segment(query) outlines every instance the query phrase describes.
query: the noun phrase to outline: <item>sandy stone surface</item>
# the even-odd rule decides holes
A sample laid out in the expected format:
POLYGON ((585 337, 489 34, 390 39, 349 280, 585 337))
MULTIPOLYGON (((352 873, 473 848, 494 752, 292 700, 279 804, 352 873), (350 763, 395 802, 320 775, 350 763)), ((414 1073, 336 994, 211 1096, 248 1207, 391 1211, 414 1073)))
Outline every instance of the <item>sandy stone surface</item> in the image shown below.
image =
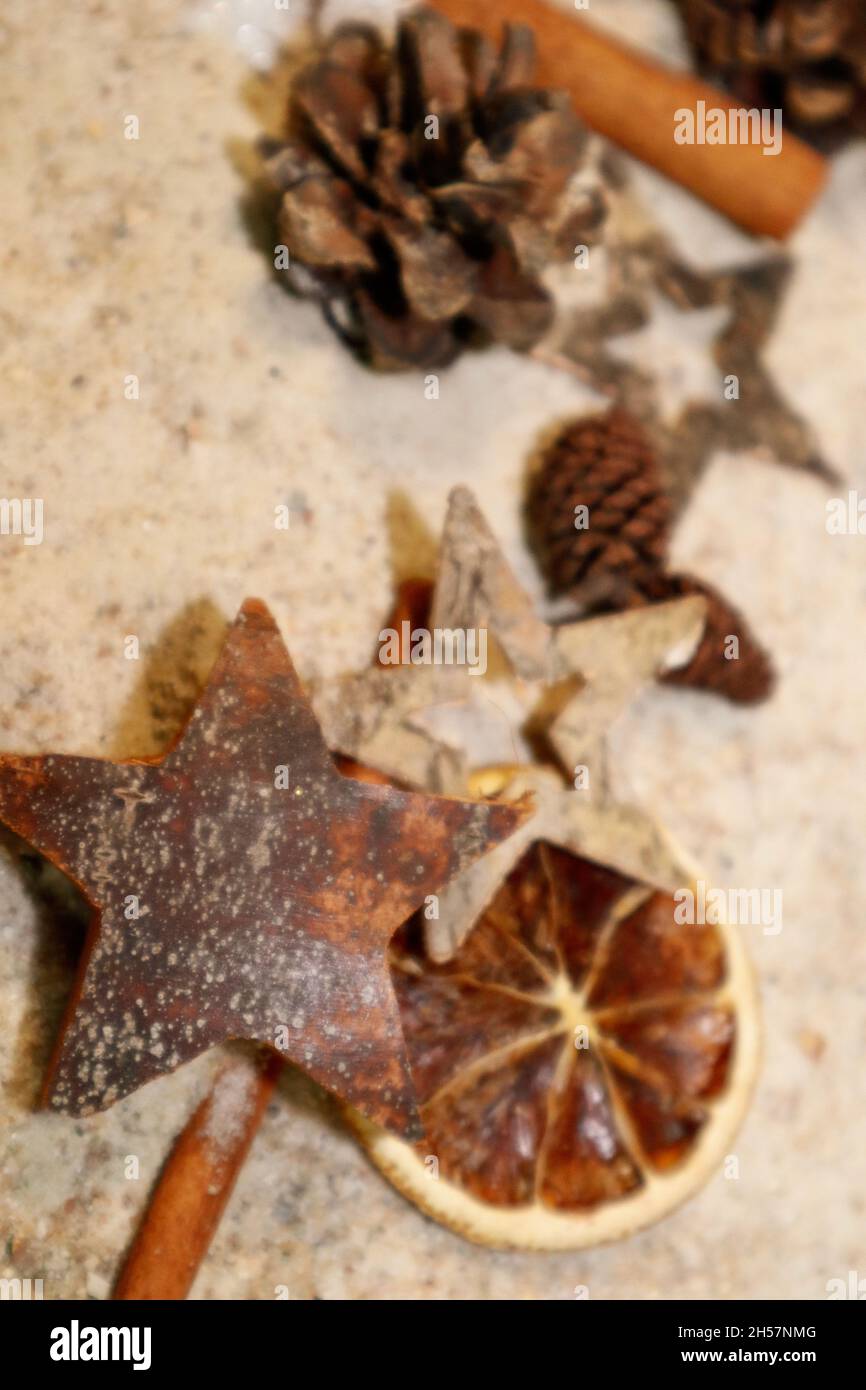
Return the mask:
MULTIPOLYGON (((334 674, 366 663, 388 605, 394 573, 430 561, 449 486, 469 481, 523 580, 540 592, 521 534, 519 499, 526 456, 540 430, 559 416, 591 409, 596 398, 569 376, 498 350, 455 365, 432 403, 414 374, 374 379, 340 349, 314 308, 291 300, 274 281, 243 217, 242 151, 256 135, 248 61, 225 25, 201 25, 202 9, 161 0, 56 5, 47 0, 8 0, 0 26, 0 238, 4 285, 0 312, 0 496, 44 498, 45 536, 40 547, 0 536, 0 750, 126 756, 158 752, 178 727, 242 598, 256 594, 271 604, 303 676, 334 674), (274 530, 275 505, 293 506, 289 532, 274 530), (141 660, 124 659, 124 637, 140 638, 141 660), (124 139, 124 117, 138 115, 140 139, 124 139), (138 377, 139 400, 125 398, 128 377, 138 377)), ((675 559, 725 588, 775 652, 782 679, 774 701, 755 711, 733 709, 695 694, 654 689, 622 723, 616 739, 623 779, 666 820, 716 884, 783 889, 785 926, 777 936, 747 927, 765 1010, 765 1056, 757 1095, 736 1146, 740 1179, 718 1176, 686 1207, 635 1240, 575 1256, 503 1255, 474 1248, 422 1218, 371 1169, 324 1096, 298 1075, 284 1077, 193 1295, 267 1300, 283 1284, 294 1298, 570 1299, 585 1284, 592 1298, 824 1298, 827 1280, 866 1269, 864 1203, 866 994, 863 692, 866 537, 826 534, 827 486, 749 455, 716 457, 679 525, 675 559)), ((43 1277, 46 1297, 103 1298, 167 1148, 220 1059, 208 1055, 93 1119, 79 1122, 31 1112, 81 938, 79 924, 32 893, 9 838, 1 840, 0 864, 0 1276, 43 1277), (126 1156, 139 1157, 140 1180, 124 1178, 126 1156)), ((866 323, 866 145, 837 156, 829 190, 794 239, 797 271, 768 360, 848 487, 866 489, 862 433, 866 323)), ((638 181, 686 255, 708 266, 755 254, 744 237, 645 170, 638 181)), ((597 19, 684 62, 676 27, 661 0, 597 0, 597 19)))

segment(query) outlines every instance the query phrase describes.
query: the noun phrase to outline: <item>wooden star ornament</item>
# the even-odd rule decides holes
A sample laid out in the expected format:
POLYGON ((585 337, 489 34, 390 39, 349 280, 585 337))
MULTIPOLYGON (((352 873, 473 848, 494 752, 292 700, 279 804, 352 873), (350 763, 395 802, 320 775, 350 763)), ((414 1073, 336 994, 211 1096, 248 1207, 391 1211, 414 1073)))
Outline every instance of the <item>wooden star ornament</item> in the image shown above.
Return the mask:
POLYGON ((0 819, 77 883, 95 911, 77 981, 45 1085, 45 1100, 57 1111, 81 1116, 104 1107, 229 1038, 269 1043, 320 1083, 378 1122, 408 1137, 421 1129, 385 954, 392 932, 421 905, 518 827, 528 808, 450 800, 351 780, 337 771, 275 623, 264 604, 249 599, 234 623, 204 692, 179 740, 162 759, 122 762, 62 755, 0 758, 0 819))
POLYGON ((466 666, 409 666, 378 668, 323 682, 315 693, 316 709, 330 745, 407 785, 466 793, 475 774, 493 764, 524 762, 501 775, 500 796, 522 802, 532 792, 532 808, 517 835, 453 881, 439 897, 437 914, 424 919, 426 948, 435 961, 450 959, 529 842, 543 837, 616 870, 670 890, 689 878, 678 850, 647 811, 624 801, 611 775, 608 738, 617 720, 661 672, 688 660, 701 635, 707 607, 700 596, 680 599, 631 612, 552 626, 543 620, 516 578, 470 490, 459 486, 450 495, 429 619, 430 629, 489 629, 510 669, 503 678, 473 675, 466 666), (531 745, 524 740, 528 731, 547 745, 560 770, 540 770, 531 765, 531 745), (477 716, 489 685, 487 731, 477 716))
POLYGON ((758 451, 775 462, 837 481, 812 427, 795 409, 764 359, 794 267, 788 252, 764 249, 751 262, 709 271, 694 269, 683 259, 630 184, 618 159, 614 158, 602 279, 587 302, 561 315, 547 341, 534 350, 536 357, 566 368, 644 424, 664 463, 667 486, 677 512, 686 506, 714 452, 758 451), (679 343, 687 319, 713 329, 705 365, 716 379, 709 394, 700 393, 666 410, 665 373, 669 368, 673 387, 678 376, 689 377, 690 339, 679 343), (649 333, 643 365, 624 348, 649 333), (658 343, 651 344, 652 328, 660 312, 668 327, 658 343))

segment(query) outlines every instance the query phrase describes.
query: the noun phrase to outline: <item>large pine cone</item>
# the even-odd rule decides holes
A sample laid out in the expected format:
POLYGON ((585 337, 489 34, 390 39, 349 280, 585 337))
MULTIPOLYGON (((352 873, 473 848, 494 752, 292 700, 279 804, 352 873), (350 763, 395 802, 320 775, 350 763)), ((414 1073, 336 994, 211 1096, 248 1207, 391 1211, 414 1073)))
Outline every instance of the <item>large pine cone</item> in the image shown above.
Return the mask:
POLYGON ((530 29, 508 25, 499 55, 479 32, 458 29, 434 11, 421 8, 402 20, 392 49, 367 25, 347 24, 334 31, 321 58, 303 70, 292 85, 287 141, 269 152, 268 170, 282 196, 279 236, 289 251, 291 283, 302 292, 321 298, 334 325, 376 367, 445 366, 469 343, 497 341, 524 350, 549 328, 553 303, 537 276, 549 261, 588 241, 604 215, 600 192, 575 186, 587 135, 564 95, 531 87, 536 50, 530 29))
POLYGON ((531 477, 526 510, 531 540, 552 593, 579 593, 583 602, 623 604, 642 574, 655 571, 666 559, 672 511, 653 448, 637 421, 620 409, 576 420, 565 427, 545 450, 538 469, 531 477))
POLYGON ((782 108, 796 125, 815 128, 852 122, 863 129, 866 124, 866 15, 863 0, 676 0, 686 19, 689 37, 705 69, 751 105, 782 108))

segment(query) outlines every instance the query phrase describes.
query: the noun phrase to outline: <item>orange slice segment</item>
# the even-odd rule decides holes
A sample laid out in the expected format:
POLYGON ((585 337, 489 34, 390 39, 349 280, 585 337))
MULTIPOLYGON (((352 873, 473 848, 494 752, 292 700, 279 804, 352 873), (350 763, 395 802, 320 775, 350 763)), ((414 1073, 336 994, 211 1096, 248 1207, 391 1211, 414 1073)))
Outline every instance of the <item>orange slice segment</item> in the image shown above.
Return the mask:
POLYGON ((673 897, 541 842, 530 849, 502 887, 453 961, 437 967, 425 959, 417 923, 409 924, 394 942, 392 970, 427 1138, 415 1148, 350 1112, 350 1119, 375 1162, 395 1186, 432 1217, 474 1241, 502 1248, 567 1249, 618 1238, 656 1221, 696 1191, 720 1167, 746 1108, 758 1060, 757 1000, 744 946, 735 928, 678 924, 673 897))

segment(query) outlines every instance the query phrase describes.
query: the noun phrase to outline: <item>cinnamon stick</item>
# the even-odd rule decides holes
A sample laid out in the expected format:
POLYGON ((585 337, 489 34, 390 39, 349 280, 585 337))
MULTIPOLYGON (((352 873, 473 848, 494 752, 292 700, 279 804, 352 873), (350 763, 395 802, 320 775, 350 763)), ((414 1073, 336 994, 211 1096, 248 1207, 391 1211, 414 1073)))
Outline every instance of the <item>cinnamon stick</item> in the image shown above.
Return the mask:
POLYGON ((780 152, 768 157, 759 143, 675 143, 676 113, 683 109, 698 110, 698 102, 705 102, 705 110, 736 110, 738 105, 710 85, 684 73, 669 71, 566 10, 553 8, 546 0, 433 0, 437 8, 458 25, 477 28, 498 41, 504 23, 522 23, 534 29, 538 48, 537 81, 542 85, 567 91, 586 124, 706 201, 751 233, 786 238, 818 196, 827 176, 826 160, 785 129, 780 152))
POLYGON ((271 1096, 283 1062, 276 1054, 263 1054, 253 1063, 247 1057, 232 1062, 220 1072, 203 1102, 197 1108, 175 1144, 163 1168, 143 1220, 117 1282, 112 1298, 119 1300, 182 1300, 187 1296, 201 1262, 206 1253, 271 1096))

